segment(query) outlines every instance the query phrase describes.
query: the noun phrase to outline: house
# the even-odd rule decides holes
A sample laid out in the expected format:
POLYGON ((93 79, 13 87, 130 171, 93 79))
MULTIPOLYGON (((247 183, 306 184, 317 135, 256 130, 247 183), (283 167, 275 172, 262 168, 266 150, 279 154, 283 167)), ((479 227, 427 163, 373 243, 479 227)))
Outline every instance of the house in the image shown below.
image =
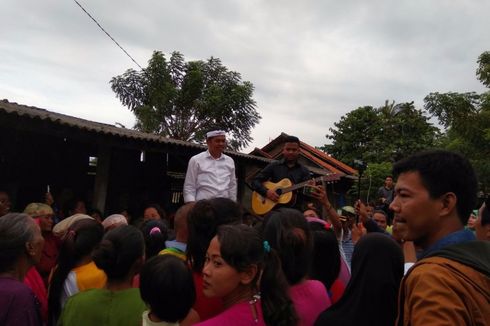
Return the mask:
MULTIPOLYGON (((338 160, 326 153, 304 142, 300 141, 300 153, 299 162, 307 167, 312 173, 312 177, 325 176, 334 176, 333 181, 327 183, 326 185, 329 198, 335 207, 340 207, 345 205, 348 199, 346 195, 347 191, 351 188, 355 179, 357 179, 357 170, 338 160)), ((280 135, 261 148, 256 148, 248 154, 258 157, 261 157, 273 160, 278 160, 282 158, 282 150, 285 138, 289 135, 282 133, 280 135)), ((261 169, 252 169, 246 176, 246 180, 249 184, 253 178, 261 169)), ((247 192, 244 196, 248 196, 247 192)))
MULTIPOLYGON (((8 191, 17 210, 22 210, 30 202, 43 200, 48 187, 60 206, 74 198, 82 198, 91 207, 96 208, 107 214, 128 210, 137 216, 142 214, 143 204, 158 203, 168 211, 173 211, 182 204, 182 188, 189 158, 206 149, 202 145, 163 137, 156 135, 87 120, 42 109, 1 100, 0 105, 0 190, 8 191)), ((246 192, 245 176, 253 170, 260 170, 272 160, 266 157, 226 151, 235 161, 238 184, 238 199, 246 192)))

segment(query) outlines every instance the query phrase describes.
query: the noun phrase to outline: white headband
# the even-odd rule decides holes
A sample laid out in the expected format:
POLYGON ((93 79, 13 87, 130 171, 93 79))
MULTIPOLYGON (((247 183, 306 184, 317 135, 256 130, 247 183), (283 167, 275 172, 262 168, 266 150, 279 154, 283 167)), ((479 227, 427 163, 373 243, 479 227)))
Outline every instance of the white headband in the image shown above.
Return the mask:
POLYGON ((211 131, 206 134, 206 138, 209 138, 217 136, 225 136, 226 134, 226 132, 222 130, 213 130, 215 131, 211 131))

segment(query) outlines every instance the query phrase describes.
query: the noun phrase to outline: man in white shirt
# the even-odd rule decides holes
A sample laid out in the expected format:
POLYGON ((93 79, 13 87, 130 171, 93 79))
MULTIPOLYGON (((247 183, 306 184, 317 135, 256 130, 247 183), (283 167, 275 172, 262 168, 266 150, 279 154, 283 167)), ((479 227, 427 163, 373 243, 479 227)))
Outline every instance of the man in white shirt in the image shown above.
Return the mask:
POLYGON ((206 134, 206 141, 208 150, 192 157, 189 162, 183 189, 184 199, 185 203, 218 197, 224 197, 236 201, 237 191, 237 184, 235 174, 235 167, 233 159, 223 153, 226 143, 225 131, 220 130, 211 131, 206 134))

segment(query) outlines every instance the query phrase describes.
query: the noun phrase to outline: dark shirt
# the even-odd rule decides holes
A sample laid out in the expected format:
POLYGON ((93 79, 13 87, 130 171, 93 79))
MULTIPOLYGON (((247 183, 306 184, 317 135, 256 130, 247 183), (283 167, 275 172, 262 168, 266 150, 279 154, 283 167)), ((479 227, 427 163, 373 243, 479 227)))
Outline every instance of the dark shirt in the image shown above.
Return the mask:
MULTIPOLYGON (((292 168, 288 166, 284 159, 282 160, 271 163, 255 176, 252 182, 252 188, 266 198, 267 188, 263 186, 264 181, 269 181, 275 183, 280 181, 285 178, 288 178, 292 183, 294 185, 311 179, 311 174, 309 170, 301 164, 296 162, 292 168)), ((303 205, 304 197, 298 190, 295 208, 302 209, 301 205, 303 205)))
POLYGON ((387 206, 393 201, 394 193, 394 188, 389 189, 384 186, 383 186, 378 189, 378 198, 385 198, 386 200, 384 204, 387 206))
POLYGON ((42 325, 38 301, 31 289, 21 282, 13 278, 7 277, 0 277, 0 325, 11 326, 23 325, 27 326, 34 325, 42 325))

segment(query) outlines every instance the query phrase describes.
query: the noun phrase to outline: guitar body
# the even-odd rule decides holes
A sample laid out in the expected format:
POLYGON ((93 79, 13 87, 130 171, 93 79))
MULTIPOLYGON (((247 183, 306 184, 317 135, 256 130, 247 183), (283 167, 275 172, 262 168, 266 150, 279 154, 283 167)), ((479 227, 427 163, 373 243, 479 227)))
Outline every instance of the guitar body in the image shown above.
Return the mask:
POLYGON ((293 197, 293 193, 290 191, 282 193, 282 189, 287 188, 292 186, 291 181, 287 178, 285 178, 276 183, 268 181, 264 182, 264 186, 268 189, 272 189, 276 191, 280 196, 277 202, 275 202, 265 197, 254 191, 252 194, 252 208, 255 214, 260 215, 266 214, 268 212, 273 209, 275 205, 280 204, 286 204, 290 202, 293 197))

